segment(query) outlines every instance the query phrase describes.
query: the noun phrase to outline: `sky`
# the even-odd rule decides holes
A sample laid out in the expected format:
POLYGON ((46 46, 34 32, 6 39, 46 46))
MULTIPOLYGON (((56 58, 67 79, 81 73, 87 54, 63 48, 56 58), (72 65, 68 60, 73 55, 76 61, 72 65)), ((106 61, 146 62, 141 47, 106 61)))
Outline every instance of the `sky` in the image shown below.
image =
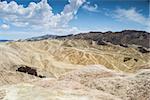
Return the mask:
POLYGON ((100 31, 104 32, 109 31, 135 30, 141 30, 145 31, 150 32, 150 1, 148 0, 0 0, 0 40, 5 39, 13 40, 18 39, 23 39, 31 37, 45 35, 45 34, 62 35, 71 34, 75 34, 83 32, 96 31, 100 31))

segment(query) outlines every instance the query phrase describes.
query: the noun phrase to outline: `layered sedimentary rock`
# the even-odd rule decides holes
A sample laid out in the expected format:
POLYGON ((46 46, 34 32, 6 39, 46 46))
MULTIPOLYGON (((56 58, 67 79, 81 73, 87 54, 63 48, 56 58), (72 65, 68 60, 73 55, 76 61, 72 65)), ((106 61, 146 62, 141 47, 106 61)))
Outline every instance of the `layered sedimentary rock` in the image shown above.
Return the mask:
MULTIPOLYGON (((75 39, 67 39, 56 39, 37 41, 29 41, 15 42, 11 42, 0 44, 0 100, 58 100, 133 100, 149 100, 150 98, 150 62, 150 56, 149 52, 143 53, 135 46, 126 46, 115 45, 107 42, 105 46, 105 41, 101 41, 98 45, 96 41, 91 40, 75 39)), ((145 52, 142 48, 141 51, 145 52)))
POLYGON ((8 44, 10 48, 14 49, 15 52, 19 53, 19 60, 21 57, 24 61, 24 62, 36 67, 37 66, 41 68, 47 68, 47 70, 54 68, 53 70, 61 68, 62 65, 66 67, 66 70, 77 68, 78 67, 69 67, 72 65, 82 65, 80 66, 87 65, 100 64, 112 69, 118 70, 120 71, 133 72, 139 69, 141 69, 140 66, 143 66, 149 64, 149 60, 150 58, 149 53, 142 53, 137 50, 137 48, 131 47, 126 48, 124 47, 114 45, 110 44, 106 45, 97 45, 94 41, 78 40, 43 40, 45 41, 29 42, 16 42, 8 44))

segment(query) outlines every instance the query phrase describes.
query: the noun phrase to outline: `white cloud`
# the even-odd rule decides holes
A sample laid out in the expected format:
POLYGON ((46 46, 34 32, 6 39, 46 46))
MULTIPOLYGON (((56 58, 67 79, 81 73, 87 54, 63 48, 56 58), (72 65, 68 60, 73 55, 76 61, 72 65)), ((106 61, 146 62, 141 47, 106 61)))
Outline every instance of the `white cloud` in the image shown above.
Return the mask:
POLYGON ((84 5, 82 8, 88 11, 93 12, 98 12, 98 5, 96 4, 92 5, 90 4, 92 3, 88 2, 85 4, 84 5))
POLYGON ((55 30, 53 31, 69 29, 70 30, 74 30, 74 28, 69 27, 68 24, 74 17, 76 14, 79 8, 85 1, 86 0, 69 0, 69 4, 67 4, 64 8, 64 9, 60 14, 56 14, 56 15, 52 12, 52 8, 47 2, 47 0, 42 0, 41 2, 37 3, 37 4, 33 2, 29 4, 30 5, 26 8, 25 8, 21 5, 19 5, 15 2, 13 1, 9 3, 5 2, 0 2, 0 19, 1 19, 7 24, 11 24, 11 25, 19 28, 20 27, 28 28, 32 28, 32 30, 48 30, 46 31, 55 30))
POLYGON ((148 18, 147 18, 134 8, 127 9, 123 9, 119 8, 115 10, 115 12, 114 17, 120 20, 126 21, 130 21, 135 22, 139 24, 143 25, 150 28, 150 24, 149 26, 150 22, 150 19, 148 18))
POLYGON ((1 24, 3 25, 0 25, 0 29, 4 30, 8 30, 10 28, 9 25, 5 24, 1 24))

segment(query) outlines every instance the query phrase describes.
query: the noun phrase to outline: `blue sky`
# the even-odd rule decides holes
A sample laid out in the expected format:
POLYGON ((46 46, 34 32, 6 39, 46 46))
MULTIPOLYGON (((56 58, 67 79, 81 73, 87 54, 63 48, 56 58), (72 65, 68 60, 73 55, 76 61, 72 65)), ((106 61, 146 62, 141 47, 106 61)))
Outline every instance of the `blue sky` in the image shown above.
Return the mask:
POLYGON ((47 34, 63 35, 68 34, 75 34, 80 32, 97 31, 120 31, 126 29, 128 29, 150 31, 149 5, 150 6, 149 0, 41 0, 1 0, 0 5, 0 39, 16 39, 25 38, 47 34))

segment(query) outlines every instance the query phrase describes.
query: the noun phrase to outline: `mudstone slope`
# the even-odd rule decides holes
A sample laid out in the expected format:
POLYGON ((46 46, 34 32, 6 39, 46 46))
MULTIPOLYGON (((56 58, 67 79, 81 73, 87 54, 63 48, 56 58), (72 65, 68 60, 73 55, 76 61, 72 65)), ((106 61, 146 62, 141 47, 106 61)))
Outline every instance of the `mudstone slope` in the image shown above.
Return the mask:
MULTIPOLYGON (((138 44, 130 45, 123 44, 121 45, 106 41, 102 41, 98 42, 98 40, 88 39, 83 36, 81 39, 80 34, 75 36, 70 35, 66 37, 59 37, 57 36, 50 39, 45 39, 38 41, 33 41, 28 40, 12 42, 8 42, 0 44, 0 100, 64 100, 149 100, 150 98, 150 52, 140 52, 138 44), (80 38, 76 37, 80 36, 80 38)), ((141 48, 147 51, 149 50, 146 45, 140 44, 141 48)), ((101 33, 94 33, 92 32, 88 34, 103 34, 101 33)), ((111 33, 114 34, 120 34, 118 33, 111 33)), ((148 34, 144 32, 143 34, 148 34)))

